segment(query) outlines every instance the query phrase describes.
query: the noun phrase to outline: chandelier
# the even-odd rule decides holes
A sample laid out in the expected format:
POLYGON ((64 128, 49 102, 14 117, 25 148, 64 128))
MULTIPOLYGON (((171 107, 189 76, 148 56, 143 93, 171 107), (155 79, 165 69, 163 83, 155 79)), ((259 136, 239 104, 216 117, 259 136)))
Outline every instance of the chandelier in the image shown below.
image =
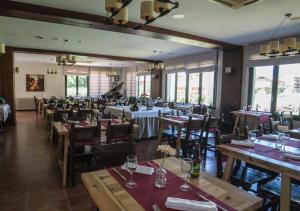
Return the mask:
POLYGON ((57 74, 58 73, 57 69, 52 67, 53 68, 49 68, 48 66, 47 70, 47 74, 57 74))
MULTIPOLYGON (((141 2, 140 14, 140 18, 145 21, 145 25, 149 24, 153 22, 157 19, 166 15, 172 11, 173 10, 179 7, 179 3, 178 2, 174 2, 170 0, 147 0, 141 2)), ((107 18, 112 18, 113 19, 113 23, 119 25, 124 25, 128 23, 128 8, 127 6, 133 1, 131 0, 106 0, 105 3, 105 10, 111 15, 107 18)), ((133 29, 137 29, 141 28, 141 26, 137 26, 133 29)), ((109 22, 109 19, 108 20, 107 22, 109 22)))
POLYGON ((285 16, 278 27, 273 33, 269 42, 260 46, 260 50, 259 55, 263 57, 267 57, 272 58, 277 57, 288 56, 299 55, 300 53, 300 40, 298 43, 296 37, 291 37, 284 39, 282 43, 278 40, 273 40, 273 38, 276 33, 281 27, 287 19, 288 19, 293 15, 289 13, 284 15, 285 16))
POLYGON ((71 66, 75 64, 76 64, 76 56, 74 56, 67 54, 69 55, 65 55, 61 56, 63 55, 56 56, 56 61, 58 65, 65 65, 63 66, 67 65, 71 66))
POLYGON ((5 54, 5 44, 4 43, 0 43, 0 55, 3 54, 5 54))
POLYGON ((157 62, 159 63, 154 63, 147 65, 146 69, 144 70, 148 72, 157 71, 161 71, 165 70, 165 67, 163 62, 157 62))

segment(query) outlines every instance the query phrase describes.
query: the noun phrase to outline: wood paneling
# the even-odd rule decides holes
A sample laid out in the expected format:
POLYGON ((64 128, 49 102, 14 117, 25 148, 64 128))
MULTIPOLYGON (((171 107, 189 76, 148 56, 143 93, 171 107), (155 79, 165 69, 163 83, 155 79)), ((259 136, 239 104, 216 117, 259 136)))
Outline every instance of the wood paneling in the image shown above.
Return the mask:
POLYGON ((13 52, 12 48, 8 47, 6 47, 6 54, 0 56, 0 96, 2 96, 7 102, 11 107, 11 114, 8 119, 7 122, 8 125, 14 125, 15 123, 15 100, 14 85, 14 81, 13 60, 13 52))
POLYGON ((221 100, 221 104, 222 112, 224 112, 225 116, 226 119, 230 118, 230 110, 235 110, 240 108, 241 104, 242 85, 243 67, 243 47, 240 47, 233 50, 225 50, 223 53, 223 68, 222 81, 221 100), (225 74, 225 68, 227 67, 231 67, 232 69, 232 73, 230 74, 225 74))
POLYGON ((153 73, 152 71, 151 78, 151 97, 153 98, 162 97, 162 71, 154 71, 153 73))
POLYGON ((165 40, 172 42, 189 45, 206 48, 213 48, 217 49, 224 48, 234 48, 237 46, 208 38, 185 33, 148 25, 143 25, 141 29, 137 30, 132 29, 141 23, 132 22, 128 22, 127 27, 108 24, 106 17, 102 16, 84 13, 61 9, 19 2, 6 0, 2 0, 0 3, 0 15, 3 16, 19 18, 40 21, 63 24, 67 25, 98 29, 103 30, 123 33, 165 40))

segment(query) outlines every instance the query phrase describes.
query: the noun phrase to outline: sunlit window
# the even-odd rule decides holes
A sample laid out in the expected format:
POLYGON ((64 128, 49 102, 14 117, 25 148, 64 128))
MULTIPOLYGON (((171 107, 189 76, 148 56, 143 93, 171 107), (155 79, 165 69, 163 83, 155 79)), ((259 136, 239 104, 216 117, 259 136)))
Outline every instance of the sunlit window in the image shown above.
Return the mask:
POLYGON ((175 100, 175 96, 176 88, 175 90, 176 78, 176 73, 170 73, 172 74, 167 74, 167 90, 166 97, 167 101, 172 102, 176 101, 175 100))
POLYGON ((213 105, 214 101, 214 74, 216 73, 212 72, 203 72, 202 75, 202 84, 201 99, 200 103, 201 102, 207 105, 213 105))
POLYGON ((150 96, 151 96, 151 75, 143 75, 141 76, 136 76, 136 92, 139 97, 144 94, 146 94, 150 96))
POLYGON ((176 102, 183 103, 185 102, 186 96, 186 73, 184 72, 181 72, 177 73, 177 90, 176 88, 177 93, 176 98, 176 102))
POLYGON ((200 95, 199 90, 200 92, 200 73, 190 73, 189 76, 189 83, 188 98, 188 102, 194 104, 198 104, 200 95))
POLYGON ((66 96, 79 96, 84 97, 88 96, 88 83, 89 77, 87 76, 83 76, 67 75, 66 78, 66 85, 65 83, 66 89, 66 96))

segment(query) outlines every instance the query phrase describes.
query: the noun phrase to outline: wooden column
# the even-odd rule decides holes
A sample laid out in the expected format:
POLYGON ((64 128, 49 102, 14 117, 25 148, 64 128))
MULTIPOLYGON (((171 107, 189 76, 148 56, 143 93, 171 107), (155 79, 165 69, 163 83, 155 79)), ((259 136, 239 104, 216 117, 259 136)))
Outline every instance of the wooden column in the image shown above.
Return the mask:
POLYGON ((2 96, 7 102, 10 106, 11 108, 11 113, 6 123, 6 124, 11 125, 15 125, 16 121, 15 120, 15 100, 14 85, 14 81, 13 60, 13 52, 12 48, 8 47, 6 47, 6 52, 5 54, 0 56, 0 96, 2 96))
POLYGON ((235 49, 225 50, 223 52, 223 64, 222 83, 221 100, 221 104, 222 112, 226 115, 225 118, 228 119, 230 114, 230 110, 233 110, 240 109, 241 103, 242 86, 243 66, 243 48, 242 46, 235 49), (227 67, 231 67, 232 71, 229 75, 225 73, 225 68, 227 67))
POLYGON ((162 96, 162 71, 153 71, 151 74, 151 98, 163 97, 162 96))

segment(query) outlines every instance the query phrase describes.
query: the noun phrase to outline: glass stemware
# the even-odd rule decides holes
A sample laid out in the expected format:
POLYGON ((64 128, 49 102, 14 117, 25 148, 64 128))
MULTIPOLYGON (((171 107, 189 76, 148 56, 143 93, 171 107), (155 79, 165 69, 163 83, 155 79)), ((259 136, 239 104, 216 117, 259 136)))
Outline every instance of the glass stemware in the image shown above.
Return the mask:
POLYGON ((290 140, 290 134, 286 134, 286 132, 283 136, 283 143, 282 141, 283 147, 283 152, 286 152, 286 146, 287 144, 290 140))
POLYGON ((180 190, 185 192, 191 190, 191 188, 187 183, 187 179, 188 175, 190 175, 192 169, 192 165, 193 163, 192 159, 188 158, 183 158, 181 161, 181 171, 184 175, 185 173, 185 182, 184 184, 180 186, 180 190))
POLYGON ((127 170, 130 174, 130 181, 126 183, 126 187, 131 188, 133 188, 137 186, 137 182, 136 184, 133 180, 133 172, 135 172, 137 167, 137 157, 135 156, 127 156, 126 167, 127 170))
POLYGON ((251 151, 254 151, 256 138, 256 133, 254 132, 250 132, 249 135, 249 139, 252 144, 251 151))

